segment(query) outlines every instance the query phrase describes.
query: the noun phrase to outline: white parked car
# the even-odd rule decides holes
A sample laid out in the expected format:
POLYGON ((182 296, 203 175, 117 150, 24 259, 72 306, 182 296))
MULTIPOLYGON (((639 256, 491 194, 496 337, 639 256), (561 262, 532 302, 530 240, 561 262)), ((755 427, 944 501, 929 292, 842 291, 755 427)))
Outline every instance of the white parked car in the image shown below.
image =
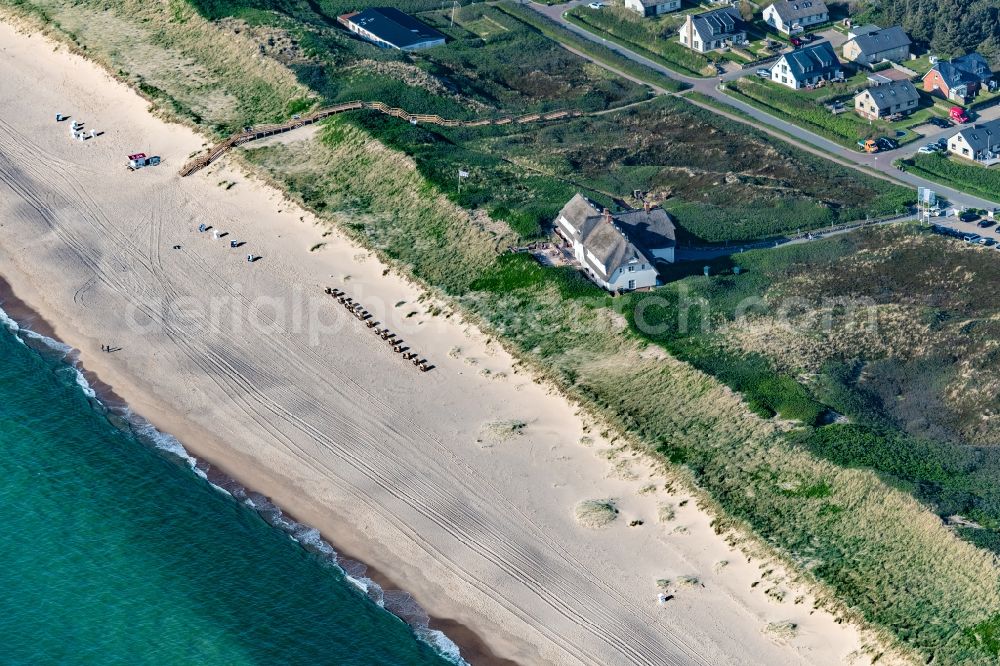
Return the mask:
POLYGON ((592 2, 587 6, 590 8, 596 10, 602 9, 605 5, 601 2, 592 2))
POLYGON ((918 153, 923 154, 930 154, 938 152, 941 149, 935 144, 929 144, 921 147, 918 151, 918 153))
POLYGON ((756 70, 756 76, 763 78, 771 78, 771 71, 768 69, 762 68, 756 70))

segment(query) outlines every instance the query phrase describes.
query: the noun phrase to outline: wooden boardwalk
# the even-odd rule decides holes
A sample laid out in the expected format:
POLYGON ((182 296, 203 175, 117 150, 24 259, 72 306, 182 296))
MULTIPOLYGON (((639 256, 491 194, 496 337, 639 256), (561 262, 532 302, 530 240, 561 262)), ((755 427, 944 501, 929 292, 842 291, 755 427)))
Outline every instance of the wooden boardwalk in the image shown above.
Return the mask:
POLYGON ((449 127, 472 127, 535 123, 578 117, 585 114, 575 111, 558 111, 546 113, 471 120, 445 119, 438 115, 412 114, 402 109, 392 107, 380 102, 351 101, 324 108, 285 123, 255 126, 233 135, 211 148, 209 152, 191 160, 179 171, 182 178, 208 166, 232 148, 273 135, 291 131, 316 122, 333 115, 356 110, 372 110, 405 120, 413 124, 423 123, 449 127))

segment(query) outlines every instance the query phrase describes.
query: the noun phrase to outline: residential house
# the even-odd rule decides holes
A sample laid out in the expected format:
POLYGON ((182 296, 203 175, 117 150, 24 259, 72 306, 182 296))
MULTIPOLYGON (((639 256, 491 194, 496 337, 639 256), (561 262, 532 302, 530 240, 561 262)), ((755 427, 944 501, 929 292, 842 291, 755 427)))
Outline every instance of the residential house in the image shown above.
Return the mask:
POLYGON ((655 16, 670 12, 675 11, 681 8, 681 0, 625 0, 624 6, 644 16, 655 16))
POLYGON ((680 43, 685 46, 700 53, 704 53, 722 48, 728 44, 742 44, 746 42, 746 32, 744 23, 738 9, 729 6, 699 14, 691 14, 687 16, 685 22, 679 29, 680 43))
POLYGON ((914 111, 919 103, 919 93, 914 85, 909 81, 894 81, 889 83, 872 87, 861 92, 854 97, 856 113, 862 117, 871 120, 875 120, 898 114, 908 114, 914 111))
POLYGON ((572 248, 575 259, 593 280, 609 291, 625 291, 656 286, 659 278, 655 265, 657 261, 673 262, 676 243, 675 225, 668 214, 660 208, 647 207, 643 209, 613 214, 606 210, 602 211, 580 194, 576 194, 556 216, 556 230, 572 248))
POLYGON ((985 123, 973 125, 963 129, 948 140, 948 149, 950 153, 967 159, 976 161, 985 166, 989 166, 1000 163, 1000 119, 985 123))
POLYGON ((883 30, 882 28, 874 24, 867 24, 860 26, 850 26, 847 33, 847 39, 850 40, 862 35, 872 32, 883 30))
POLYGON ((889 28, 869 31, 849 39, 843 46, 843 55, 846 60, 855 62, 861 65, 871 66, 884 61, 899 62, 909 59, 910 53, 911 40, 902 28, 897 25, 889 28))
POLYGON ((991 90, 995 88, 996 82, 992 70, 984 57, 977 53, 972 53, 946 61, 938 61, 923 78, 923 87, 925 91, 963 104, 975 97, 983 86, 991 90))
POLYGON ((909 74, 893 67, 877 72, 868 73, 867 80, 870 85, 883 85, 891 83, 895 81, 910 81, 911 78, 909 74))
POLYGON ((795 35, 803 32, 812 26, 829 21, 829 11, 823 0, 784 0, 772 4, 764 9, 763 18, 766 23, 785 35, 795 35))
POLYGON ((817 85, 822 81, 832 81, 844 79, 843 71, 831 44, 827 42, 823 42, 784 54, 771 68, 771 80, 794 89, 817 85))
POLYGON ((433 47, 445 44, 445 35, 393 7, 373 7, 362 11, 339 16, 338 21, 352 32, 382 47, 404 50, 414 50, 433 47))

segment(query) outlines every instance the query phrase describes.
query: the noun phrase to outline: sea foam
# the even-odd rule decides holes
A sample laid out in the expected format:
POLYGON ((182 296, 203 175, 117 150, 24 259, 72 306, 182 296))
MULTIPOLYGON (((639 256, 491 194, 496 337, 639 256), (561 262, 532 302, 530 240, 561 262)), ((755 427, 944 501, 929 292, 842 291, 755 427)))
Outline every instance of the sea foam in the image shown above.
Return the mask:
MULTIPOLYGON (((356 587, 374 603, 400 618, 410 626, 416 637, 434 648, 442 657, 458 666, 469 666, 461 656, 459 647, 441 631, 428 628, 429 618, 425 612, 407 592, 398 590, 385 591, 379 584, 365 575, 365 564, 351 560, 341 559, 332 545, 323 539, 318 529, 295 521, 285 515, 280 508, 263 495, 246 489, 227 477, 220 483, 210 478, 210 467, 190 454, 177 438, 161 431, 148 421, 124 405, 113 408, 101 402, 104 408, 118 416, 137 438, 165 454, 179 459, 216 489, 233 497, 255 511, 271 525, 283 531, 302 546, 342 572, 347 581, 356 587)), ((74 381, 89 399, 100 402, 96 392, 80 369, 76 350, 67 344, 22 327, 0 307, 0 324, 15 334, 19 342, 26 344, 25 337, 60 355, 74 375, 74 381)))

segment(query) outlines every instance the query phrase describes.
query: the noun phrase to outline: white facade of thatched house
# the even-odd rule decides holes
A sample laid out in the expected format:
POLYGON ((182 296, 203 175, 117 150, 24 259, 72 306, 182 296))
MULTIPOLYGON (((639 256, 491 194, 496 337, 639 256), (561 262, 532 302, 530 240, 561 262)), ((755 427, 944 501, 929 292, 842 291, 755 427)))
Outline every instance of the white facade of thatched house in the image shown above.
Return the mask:
POLYGON ((658 261, 674 262, 675 227, 668 214, 660 208, 649 208, 612 215, 609 211, 602 212, 582 195, 578 194, 567 203, 556 217, 556 229, 571 247, 576 260, 589 277, 609 291, 628 291, 656 286, 660 278, 654 264, 658 261))

